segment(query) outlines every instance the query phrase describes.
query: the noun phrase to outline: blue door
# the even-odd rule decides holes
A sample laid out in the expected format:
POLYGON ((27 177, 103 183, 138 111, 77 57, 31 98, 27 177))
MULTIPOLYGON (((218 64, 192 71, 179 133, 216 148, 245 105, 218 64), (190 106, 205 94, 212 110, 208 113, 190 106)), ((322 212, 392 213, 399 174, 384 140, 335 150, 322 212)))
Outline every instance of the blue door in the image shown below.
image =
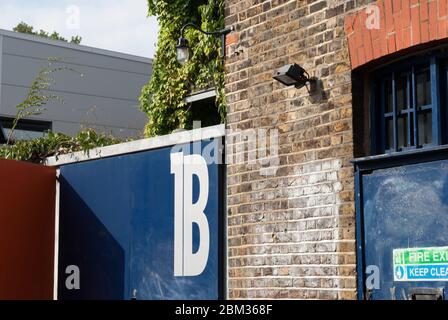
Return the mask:
POLYGON ((367 299, 442 299, 448 286, 448 160, 429 162, 398 166, 370 171, 366 169, 358 178, 359 197, 358 218, 358 250, 359 281, 358 288, 367 299))

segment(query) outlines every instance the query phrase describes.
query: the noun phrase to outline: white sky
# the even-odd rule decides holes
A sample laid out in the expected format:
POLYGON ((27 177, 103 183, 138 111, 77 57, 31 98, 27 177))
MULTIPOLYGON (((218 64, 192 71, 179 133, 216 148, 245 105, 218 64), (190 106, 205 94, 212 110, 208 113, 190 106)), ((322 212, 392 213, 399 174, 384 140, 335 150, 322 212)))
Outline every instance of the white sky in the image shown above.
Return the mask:
POLYGON ((38 30, 43 29, 50 32, 55 30, 69 40, 74 34, 82 37, 81 44, 146 57, 154 57, 158 31, 157 21, 155 17, 147 17, 147 0, 0 0, 0 28, 10 30, 21 21, 28 23, 38 30))

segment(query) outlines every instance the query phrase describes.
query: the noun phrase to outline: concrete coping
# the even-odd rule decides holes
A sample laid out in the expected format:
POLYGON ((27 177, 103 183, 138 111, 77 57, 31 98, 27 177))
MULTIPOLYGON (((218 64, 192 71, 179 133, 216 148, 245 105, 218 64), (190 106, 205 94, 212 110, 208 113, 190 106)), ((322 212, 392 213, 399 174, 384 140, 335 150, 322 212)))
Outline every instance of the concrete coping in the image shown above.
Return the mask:
POLYGON ((44 165, 49 166, 60 166, 69 164, 106 158, 121 155, 134 153, 156 149, 164 147, 188 143, 203 140, 208 140, 225 136, 225 124, 186 131, 180 131, 167 135, 144 139, 92 149, 88 151, 82 151, 50 157, 45 160, 44 165))

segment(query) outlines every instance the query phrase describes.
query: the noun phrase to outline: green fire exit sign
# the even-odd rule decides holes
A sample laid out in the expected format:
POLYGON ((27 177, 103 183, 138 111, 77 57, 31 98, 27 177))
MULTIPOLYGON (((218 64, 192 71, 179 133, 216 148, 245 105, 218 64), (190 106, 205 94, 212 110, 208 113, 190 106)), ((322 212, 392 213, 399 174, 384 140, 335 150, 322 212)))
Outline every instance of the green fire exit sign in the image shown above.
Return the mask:
POLYGON ((426 248, 417 248, 397 249, 393 250, 393 259, 394 281, 448 281, 448 247, 430 247, 426 248))

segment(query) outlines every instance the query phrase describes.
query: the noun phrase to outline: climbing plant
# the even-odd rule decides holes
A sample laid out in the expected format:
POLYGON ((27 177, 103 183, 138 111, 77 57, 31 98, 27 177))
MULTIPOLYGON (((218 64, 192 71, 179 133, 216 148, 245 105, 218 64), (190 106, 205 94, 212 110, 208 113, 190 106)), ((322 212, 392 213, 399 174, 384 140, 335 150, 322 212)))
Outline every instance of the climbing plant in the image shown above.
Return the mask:
POLYGON ((208 113, 217 110, 203 110, 201 114, 193 113, 190 107, 184 100, 187 95, 193 92, 213 87, 217 90, 216 107, 222 122, 225 120, 226 108, 224 93, 224 67, 221 58, 221 41, 219 37, 207 36, 194 29, 187 29, 185 34, 192 49, 192 58, 183 65, 179 64, 176 59, 176 47, 182 26, 188 23, 195 23, 204 30, 211 31, 223 29, 224 25, 224 0, 148 0, 149 10, 149 15, 154 15, 158 17, 160 30, 155 58, 153 62, 153 71, 152 76, 148 84, 144 86, 140 99, 140 105, 142 110, 147 113, 149 119, 145 129, 145 135, 151 136, 169 133, 178 128, 191 129, 193 121, 207 119, 208 113))
POLYGON ((37 163, 43 163, 47 157, 60 155, 78 151, 82 151, 88 154, 89 150, 97 147, 101 147, 116 144, 130 140, 118 139, 109 134, 96 132, 94 129, 89 128, 81 131, 74 137, 69 136, 61 133, 57 133, 49 131, 44 137, 37 138, 30 140, 18 140, 11 144, 5 144, 0 146, 0 159, 16 160, 37 163))
POLYGON ((21 103, 16 106, 16 115, 15 117, 7 138, 7 144, 10 144, 14 131, 21 120, 30 117, 40 116, 46 109, 46 104, 53 100, 58 100, 63 103, 62 99, 50 92, 49 91, 54 84, 53 74, 60 71, 65 70, 76 71, 73 69, 60 65, 54 65, 54 63, 58 63, 60 59, 52 57, 47 58, 48 65, 39 69, 38 74, 31 84, 26 97, 21 103))

